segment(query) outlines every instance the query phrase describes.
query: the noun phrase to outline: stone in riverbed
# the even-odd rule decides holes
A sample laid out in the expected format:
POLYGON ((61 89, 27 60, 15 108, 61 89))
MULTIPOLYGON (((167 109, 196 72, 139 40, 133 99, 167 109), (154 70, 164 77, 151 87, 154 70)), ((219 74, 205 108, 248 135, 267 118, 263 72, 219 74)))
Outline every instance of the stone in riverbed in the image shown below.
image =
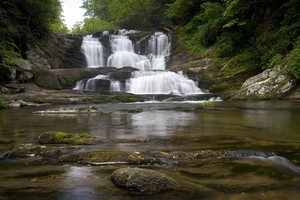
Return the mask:
POLYGON ((39 137, 38 140, 40 144, 65 144, 80 145, 84 145, 95 144, 99 141, 96 138, 92 137, 85 133, 73 133, 75 134, 60 132, 53 133, 49 132, 44 132, 46 133, 42 133, 39 137))
POLYGON ((114 171, 111 176, 111 178, 113 182, 116 186, 124 188, 131 191, 140 192, 144 193, 147 192, 156 192, 174 189, 177 187, 177 184, 173 179, 162 173, 147 169, 133 168, 123 168, 114 171))

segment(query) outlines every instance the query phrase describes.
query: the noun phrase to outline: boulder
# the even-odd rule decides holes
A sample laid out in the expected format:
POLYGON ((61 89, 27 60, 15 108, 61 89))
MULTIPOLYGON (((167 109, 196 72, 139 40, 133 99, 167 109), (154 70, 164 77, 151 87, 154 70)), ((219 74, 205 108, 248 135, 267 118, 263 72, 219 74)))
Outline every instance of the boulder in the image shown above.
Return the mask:
POLYGON ((298 87, 290 94, 285 98, 289 99, 300 99, 300 85, 298 85, 298 87))
POLYGON ((49 70, 39 69, 35 67, 33 71, 35 79, 36 84, 41 87, 47 89, 55 89, 53 90, 62 89, 71 89, 75 87, 77 81, 94 77, 100 74, 104 74, 109 73, 115 71, 115 68, 87 68, 79 69, 81 68, 67 69, 53 69, 49 70))
POLYGON ((122 67, 111 73, 110 72, 109 79, 110 79, 123 82, 127 79, 131 78, 131 73, 135 71, 138 71, 138 69, 131 67, 122 67))
POLYGON ((241 90, 232 98, 234 99, 267 99, 282 98, 293 91, 297 85, 296 79, 289 74, 287 66, 281 67, 283 66, 278 66, 271 69, 268 69, 257 75, 250 78, 246 80, 242 86, 241 90))
POLYGON ((123 168, 114 171, 111 176, 111 179, 116 186, 124 188, 130 191, 140 192, 144 193, 145 192, 156 192, 174 189, 177 187, 177 184, 173 179, 162 173, 147 169, 135 168, 123 168))

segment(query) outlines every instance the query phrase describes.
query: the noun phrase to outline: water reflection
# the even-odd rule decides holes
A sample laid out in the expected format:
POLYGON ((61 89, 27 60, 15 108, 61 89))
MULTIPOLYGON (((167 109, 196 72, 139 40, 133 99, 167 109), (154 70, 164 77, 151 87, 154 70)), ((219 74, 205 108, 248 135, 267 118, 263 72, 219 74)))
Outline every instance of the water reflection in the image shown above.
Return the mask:
POLYGON ((82 167, 72 166, 67 170, 65 174, 64 173, 65 178, 63 179, 62 188, 66 188, 63 194, 59 197, 59 200, 63 200, 72 199, 76 200, 77 199, 97 199, 95 189, 93 184, 89 184, 89 180, 94 176, 94 174, 91 169, 92 168, 86 167, 82 167))
POLYGON ((285 111, 279 110, 281 111, 263 110, 247 110, 243 112, 243 124, 251 128, 263 130, 270 131, 270 130, 282 133, 287 133, 288 129, 288 124, 290 123, 291 119, 291 114, 289 111, 285 111))
POLYGON ((179 112, 173 111, 144 111, 144 112, 132 114, 130 113, 121 113, 119 112, 110 114, 110 117, 99 119, 100 115, 95 121, 95 118, 90 118, 89 125, 91 128, 89 131, 90 134, 97 137, 115 138, 138 137, 165 136, 173 134, 177 131, 181 131, 191 123, 197 119, 196 115, 192 113, 179 112))

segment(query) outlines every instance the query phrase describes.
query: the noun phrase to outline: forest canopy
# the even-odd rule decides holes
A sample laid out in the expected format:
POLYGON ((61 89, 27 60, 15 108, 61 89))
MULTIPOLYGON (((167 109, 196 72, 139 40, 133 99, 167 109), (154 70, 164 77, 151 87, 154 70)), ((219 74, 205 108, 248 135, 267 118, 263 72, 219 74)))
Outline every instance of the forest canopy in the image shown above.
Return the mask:
POLYGON ((35 0, 1 0, 0 3, 0 67, 7 66, 11 65, 12 59, 22 56, 22 52, 26 46, 25 42, 29 40, 42 39, 50 33, 53 32, 66 32, 68 31, 65 24, 63 22, 61 14, 62 13, 62 9, 60 0, 45 0, 41 1, 35 0))

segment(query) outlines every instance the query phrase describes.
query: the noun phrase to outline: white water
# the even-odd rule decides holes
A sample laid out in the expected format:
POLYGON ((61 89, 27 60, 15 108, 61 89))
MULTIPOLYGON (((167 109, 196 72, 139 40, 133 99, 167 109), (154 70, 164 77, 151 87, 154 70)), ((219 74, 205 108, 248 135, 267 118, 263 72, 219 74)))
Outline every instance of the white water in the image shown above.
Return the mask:
POLYGON ((82 42, 81 49, 85 56, 87 63, 87 67, 90 68, 95 68, 105 66, 104 58, 103 47, 98 38, 93 38, 92 35, 87 35, 89 36, 84 37, 82 42))
MULTIPOLYGON (((132 73, 132 77, 126 81, 126 85, 122 85, 119 81, 111 80, 110 92, 120 91, 137 94, 165 94, 182 95, 199 94, 204 93, 196 85, 194 81, 190 80, 181 73, 170 72, 166 70, 166 62, 170 56, 171 42, 169 37, 165 34, 161 32, 157 32, 150 36, 146 44, 148 46, 146 55, 137 54, 134 50, 134 46, 131 40, 126 34, 131 32, 121 30, 118 35, 109 35, 112 54, 107 58, 107 66, 119 68, 130 66, 140 70, 132 73)), ((90 59, 93 61, 89 61, 88 67, 105 66, 103 61, 100 63, 95 64, 96 60, 100 61, 103 57, 103 48, 98 39, 94 40, 90 36, 83 39, 83 48, 86 56, 88 52, 92 52, 95 57, 90 59), (102 56, 101 51, 97 50, 102 49, 102 56), (92 47, 88 47, 89 44, 92 47)), ((77 86, 73 89, 83 90, 88 89, 89 91, 93 90, 93 80, 100 77, 96 77, 85 82, 86 86, 81 86, 82 82, 77 84, 77 86)), ((140 46, 140 41, 136 44, 140 46)))
POLYGON ((139 94, 172 94, 176 95, 201 93, 202 91, 197 87, 193 81, 183 76, 183 75, 168 71, 137 71, 132 73, 134 74, 131 79, 127 81, 126 87, 126 91, 130 93, 139 94))

